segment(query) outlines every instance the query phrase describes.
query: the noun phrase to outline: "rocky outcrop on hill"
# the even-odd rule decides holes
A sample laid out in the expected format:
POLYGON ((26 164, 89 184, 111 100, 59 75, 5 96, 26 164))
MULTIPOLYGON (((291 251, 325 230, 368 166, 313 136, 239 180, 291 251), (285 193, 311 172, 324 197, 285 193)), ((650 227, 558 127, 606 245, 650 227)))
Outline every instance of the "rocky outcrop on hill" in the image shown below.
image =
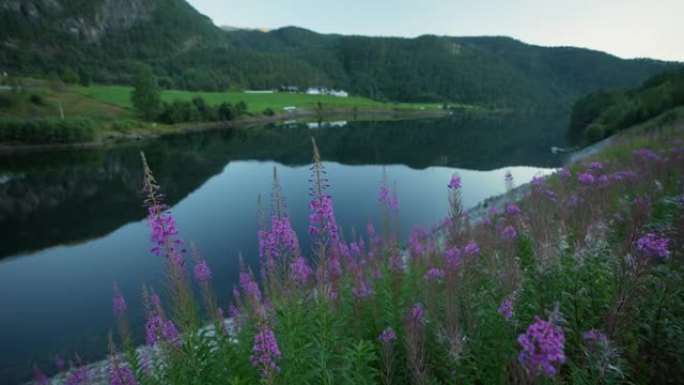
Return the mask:
POLYGON ((146 20, 150 18, 157 5, 157 1, 145 0, 103 0, 77 1, 82 5, 64 4, 67 0, 0 0, 0 11, 13 13, 15 17, 27 19, 29 25, 39 28, 46 27, 61 32, 65 32, 77 38, 91 43, 98 41, 109 32, 127 30, 141 20, 146 20))

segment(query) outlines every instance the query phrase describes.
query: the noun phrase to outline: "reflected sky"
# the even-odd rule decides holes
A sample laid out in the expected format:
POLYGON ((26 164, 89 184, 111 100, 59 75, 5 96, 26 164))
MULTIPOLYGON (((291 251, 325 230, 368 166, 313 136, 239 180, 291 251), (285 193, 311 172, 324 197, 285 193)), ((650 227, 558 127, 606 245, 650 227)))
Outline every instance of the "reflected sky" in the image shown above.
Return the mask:
MULTIPOLYGON (((40 362, 57 353, 67 357, 75 351, 87 358, 96 358, 104 354, 106 332, 115 326, 111 311, 112 284, 116 282, 127 299, 138 337, 141 333, 140 290, 143 283, 162 289, 161 259, 149 253, 149 231, 145 221, 137 221, 123 226, 105 237, 74 245, 64 245, 0 262, 0 307, 4 316, 0 319, 3 346, 0 358, 9 372, 19 371, 33 359, 40 362)), ((293 167, 266 161, 236 161, 230 163, 217 175, 209 179, 172 208, 183 238, 193 241, 214 272, 214 286, 222 303, 226 304, 238 273, 238 255, 242 255, 250 266, 256 267, 257 243, 257 197, 260 193, 268 204, 273 168, 277 166, 288 209, 304 251, 309 248, 308 222, 308 182, 310 175, 309 165, 293 167)), ((473 206, 481 199, 504 192, 504 173, 510 169, 517 183, 526 183, 535 175, 548 173, 552 170, 529 167, 514 167, 489 171, 477 171, 438 167, 416 170, 403 165, 383 166, 352 166, 325 161, 338 222, 347 235, 353 227, 363 232, 369 220, 379 226, 378 192, 383 171, 391 185, 395 186, 401 205, 400 218, 402 239, 406 239, 412 225, 430 226, 445 218, 448 212, 447 184, 454 170, 461 175, 463 186, 462 198, 465 206, 473 206)))

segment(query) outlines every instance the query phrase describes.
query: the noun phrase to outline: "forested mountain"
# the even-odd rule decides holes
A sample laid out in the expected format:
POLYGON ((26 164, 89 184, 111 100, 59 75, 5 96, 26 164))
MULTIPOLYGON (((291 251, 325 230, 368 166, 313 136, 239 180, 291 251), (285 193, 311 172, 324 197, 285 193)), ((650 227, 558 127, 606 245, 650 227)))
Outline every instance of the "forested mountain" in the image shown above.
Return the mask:
POLYGON ((538 109, 567 108, 579 96, 600 88, 637 85, 648 77, 675 64, 649 60, 623 60, 605 53, 572 47, 549 48, 534 46, 506 37, 453 37, 423 36, 411 39, 399 38, 325 35, 294 27, 265 32, 254 30, 222 30, 182 0, 0 0, 0 70, 32 76, 57 76, 69 81, 116 83, 128 83, 136 62, 144 62, 153 67, 162 87, 195 90, 222 90, 230 87, 252 89, 275 88, 283 85, 335 87, 380 100, 476 103, 492 107, 530 111, 538 109))
POLYGON ((596 91, 581 98, 573 105, 570 127, 570 135, 581 138, 589 142, 593 142, 609 136, 618 131, 643 122, 669 111, 669 113, 664 115, 661 124, 676 119, 676 112, 670 110, 676 107, 684 106, 684 67, 677 70, 666 71, 650 78, 637 88, 627 89, 613 89, 596 91))

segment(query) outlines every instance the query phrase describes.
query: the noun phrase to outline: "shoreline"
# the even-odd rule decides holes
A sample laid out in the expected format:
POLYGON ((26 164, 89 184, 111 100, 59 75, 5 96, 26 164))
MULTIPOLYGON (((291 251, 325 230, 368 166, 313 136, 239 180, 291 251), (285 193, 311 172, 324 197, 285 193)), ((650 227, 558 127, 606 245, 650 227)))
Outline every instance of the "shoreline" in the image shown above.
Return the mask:
POLYGON ((151 128, 141 129, 131 133, 109 132, 101 138, 89 142, 42 144, 28 144, 18 143, 14 144, 0 143, 0 155, 9 155, 24 153, 65 150, 76 150, 102 147, 108 145, 124 142, 155 139, 167 136, 178 135, 229 128, 248 128, 276 123, 284 123, 292 120, 305 119, 328 120, 332 118, 347 118, 354 121, 373 120, 429 119, 445 117, 451 114, 452 110, 416 110, 394 109, 364 109, 332 108, 321 111, 301 109, 296 111, 282 113, 272 116, 250 116, 243 119, 231 121, 184 123, 168 126, 151 123, 151 128))

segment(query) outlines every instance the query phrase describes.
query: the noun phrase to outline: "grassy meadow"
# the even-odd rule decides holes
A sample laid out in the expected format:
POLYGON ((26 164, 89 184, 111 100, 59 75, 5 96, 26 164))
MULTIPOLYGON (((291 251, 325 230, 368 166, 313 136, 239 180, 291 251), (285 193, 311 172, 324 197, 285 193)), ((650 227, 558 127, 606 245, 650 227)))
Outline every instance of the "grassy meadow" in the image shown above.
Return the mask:
MULTIPOLYGON (((152 122, 143 120, 134 112, 131 100, 132 86, 93 85, 86 87, 51 83, 43 80, 25 79, 27 86, 20 90, 0 89, 0 138, 3 142, 25 144, 52 144, 73 143, 80 139, 90 142, 105 138, 115 138, 133 135, 158 135, 166 133, 181 132, 189 125, 223 121, 255 121, 267 116, 272 119, 287 119, 289 114, 284 107, 295 107, 298 113, 315 111, 322 113, 329 112, 354 114, 375 111, 418 113, 425 111, 439 111, 444 106, 432 103, 383 103, 360 97, 341 98, 328 95, 311 95, 295 93, 197 92, 171 90, 161 91, 161 98, 165 106, 172 106, 170 114, 162 114, 152 122), (88 118, 92 120, 88 124, 92 126, 91 134, 84 136, 58 133, 64 127, 81 125, 81 121, 64 124, 56 124, 63 116, 65 120, 88 118), (228 116, 219 116, 219 111, 227 102, 232 106, 228 116), (199 114, 193 101, 199 97, 206 106, 199 114), (243 101, 247 109, 240 112, 232 109, 243 101), (40 124, 34 124, 36 119, 41 119, 40 124)), ((472 106, 449 104, 453 107, 476 109, 472 106)))
MULTIPOLYGON (((161 93, 162 101, 171 103, 175 100, 188 101, 200 96, 210 105, 217 105, 226 102, 234 104, 243 101, 247 104, 249 112, 258 113, 270 108, 276 112, 282 112, 284 107, 294 107, 304 109, 316 109, 319 101, 324 108, 352 108, 356 107, 362 109, 405 109, 410 110, 439 109, 442 105, 433 103, 381 103, 364 97, 352 96, 344 98, 327 95, 311 95, 300 93, 250 93, 233 91, 221 92, 198 92, 171 90, 166 90, 161 93)), ((130 97, 133 88, 128 86, 91 86, 75 89, 78 93, 91 97, 102 102, 125 108, 132 108, 130 97)))

